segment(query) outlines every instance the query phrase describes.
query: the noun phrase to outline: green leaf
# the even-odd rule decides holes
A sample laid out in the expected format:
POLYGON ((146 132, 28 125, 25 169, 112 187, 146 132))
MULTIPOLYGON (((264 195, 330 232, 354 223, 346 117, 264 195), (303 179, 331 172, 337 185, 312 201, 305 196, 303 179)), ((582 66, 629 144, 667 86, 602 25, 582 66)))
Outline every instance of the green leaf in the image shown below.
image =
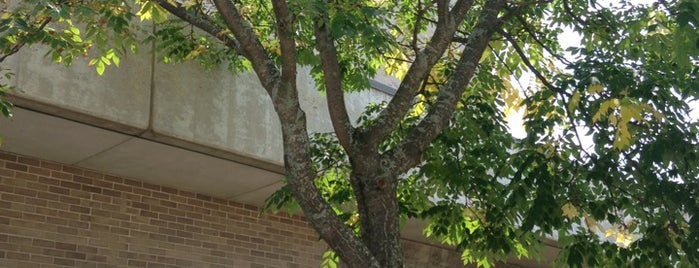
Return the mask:
POLYGON ((105 70, 105 66, 104 62, 101 59, 97 61, 96 60, 95 69, 99 76, 103 75, 103 74, 105 70))

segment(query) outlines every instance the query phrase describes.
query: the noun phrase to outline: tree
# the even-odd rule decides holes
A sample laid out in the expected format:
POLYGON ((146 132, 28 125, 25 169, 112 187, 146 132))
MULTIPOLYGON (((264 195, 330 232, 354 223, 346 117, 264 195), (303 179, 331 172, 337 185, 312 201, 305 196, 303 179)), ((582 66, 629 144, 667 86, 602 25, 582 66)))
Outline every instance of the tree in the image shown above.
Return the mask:
POLYGON ((554 237, 562 248, 561 261, 571 266, 667 266, 699 264, 699 170, 697 119, 689 118, 690 102, 698 97, 699 2, 692 0, 659 1, 648 5, 619 1, 615 6, 580 0, 513 1, 505 0, 315 1, 146 0, 122 1, 25 0, 17 2, 5 1, 0 26, 2 59, 28 44, 46 44, 54 61, 70 65, 75 59, 86 58, 99 74, 142 41, 156 41, 164 62, 196 60, 206 65, 226 63, 234 70, 254 70, 270 97, 282 125, 287 186, 270 198, 269 207, 280 207, 295 201, 323 240, 350 267, 402 267, 401 219, 422 218, 429 221, 425 234, 464 251, 463 260, 485 266, 511 255, 530 257, 545 238, 554 237), (309 136, 296 89, 297 66, 310 66, 319 89, 325 92, 334 133, 309 136), (382 71, 401 80, 390 102, 371 107, 356 125, 347 115, 343 94, 368 88, 370 79, 382 71), (516 111, 523 111, 526 138, 512 138, 504 119, 516 111), (573 31, 582 37, 581 45, 564 52, 557 36, 563 31, 573 31), (151 25, 135 19, 152 20, 154 32, 140 32, 151 25), (527 73, 533 77, 528 88, 520 84, 527 73))

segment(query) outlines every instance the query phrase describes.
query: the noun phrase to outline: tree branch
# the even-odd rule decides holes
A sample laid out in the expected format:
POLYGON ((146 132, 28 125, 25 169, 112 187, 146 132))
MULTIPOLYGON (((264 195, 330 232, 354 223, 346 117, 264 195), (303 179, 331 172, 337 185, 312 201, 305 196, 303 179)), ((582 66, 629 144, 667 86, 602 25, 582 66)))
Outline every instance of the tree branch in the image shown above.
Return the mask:
POLYGON ((568 65, 572 64, 571 62, 562 56, 555 53, 539 39, 536 33, 532 28, 526 21, 522 16, 516 16, 516 18, 521 24, 526 32, 531 36, 534 41, 538 44, 546 51, 561 62, 562 63, 566 65, 568 65))
POLYGON ((563 0, 563 5, 562 3, 565 12, 567 13, 576 25, 576 27, 582 27, 587 25, 587 24, 584 20, 577 16, 576 15, 572 10, 571 8, 568 0, 563 0))
POLYGON ((252 64, 253 68, 257 74, 263 86, 268 91, 274 103, 278 101, 279 71, 275 66, 251 27, 243 18, 231 0, 213 0, 214 3, 219 13, 223 18, 227 26, 232 32, 240 44, 240 48, 244 53, 240 53, 247 58, 252 64))
POLYGON ((228 35, 227 30, 221 27, 212 21, 211 21, 209 17, 204 15, 197 15, 193 12, 188 11, 184 8, 180 6, 176 6, 165 0, 161 0, 156 3, 166 10, 177 17, 187 22, 220 40, 228 47, 232 49, 237 53, 245 57, 249 57, 241 50, 239 42, 228 35))
MULTIPOLYGON (((473 0, 458 0, 447 14, 441 13, 437 26, 429 42, 424 49, 417 54, 415 59, 406 73, 394 96, 389 103, 386 109, 381 112, 370 126, 357 132, 361 138, 369 147, 375 148, 378 143, 386 138, 389 133, 396 127, 410 108, 412 100, 416 93, 420 84, 441 57, 444 52, 451 42, 451 38, 465 17, 468 11, 472 7, 473 0)), ((438 1, 438 9, 443 8, 447 1, 438 1)))
MULTIPOLYGON (((20 41, 13 46, 7 54, 0 56, 0 63, 2 62, 8 57, 19 52, 19 50, 27 43, 23 41, 20 41)), ((43 19, 40 24, 37 28, 36 30, 39 31, 43 30, 46 26, 52 19, 50 16, 43 19)))
POLYGON ((246 56, 250 60, 257 75, 270 96, 281 124, 284 152, 284 161, 288 183, 308 220, 324 241, 330 245, 342 259, 351 260, 356 260, 355 267, 379 267, 378 263, 369 250, 362 242, 337 216, 332 208, 324 199, 314 183, 314 173, 311 165, 310 146, 305 114, 300 107, 298 93, 295 82, 295 42, 290 27, 293 20, 285 3, 274 3, 275 15, 277 19, 278 32, 282 49, 282 71, 281 75, 250 26, 243 18, 231 0, 213 0, 226 25, 234 34, 246 56))
POLYGON ((332 125, 340 144, 350 156, 352 155, 351 144, 351 134, 354 130, 349 119, 346 108, 344 98, 344 93, 342 87, 342 78, 336 48, 333 40, 327 28, 329 24, 327 13, 322 13, 316 22, 315 27, 315 34, 323 71, 328 109, 332 125))
POLYGON ((454 75, 450 77, 446 84, 439 92, 436 101, 424 119, 408 133, 407 137, 395 147, 385 154, 387 161, 395 164, 397 174, 401 173, 421 162, 422 153, 432 141, 448 123, 456 105, 476 71, 478 63, 492 36, 503 23, 498 18, 498 14, 502 9, 506 0, 488 1, 481 14, 479 21, 470 35, 455 69, 454 75))
POLYGON ((279 37, 282 66, 281 82, 288 86, 284 88, 296 88, 297 64, 296 47, 293 30, 294 17, 289 10, 286 1, 272 1, 272 3, 276 19, 277 29, 277 34, 279 37))
POLYGON ((542 75, 533 65, 529 60, 527 56, 519 45, 513 37, 508 33, 503 30, 498 30, 498 33, 502 35, 512 46, 523 62, 534 75, 548 88, 552 90, 557 93, 562 94, 564 93, 562 89, 555 86, 549 82, 547 78, 542 75))

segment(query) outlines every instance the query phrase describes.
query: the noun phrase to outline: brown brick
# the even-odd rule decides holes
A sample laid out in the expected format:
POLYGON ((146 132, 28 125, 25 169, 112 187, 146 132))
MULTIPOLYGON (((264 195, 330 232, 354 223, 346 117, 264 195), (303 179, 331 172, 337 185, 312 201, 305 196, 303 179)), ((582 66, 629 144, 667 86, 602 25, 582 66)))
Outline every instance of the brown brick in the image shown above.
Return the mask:
POLYGON ((67 257, 65 258, 74 259, 85 260, 86 258, 86 254, 78 252, 70 251, 68 252, 66 252, 65 256, 67 257))
POLYGON ((41 239, 33 239, 31 244, 38 247, 51 248, 55 247, 55 242, 53 241, 41 239))
POLYGON ((97 254, 98 251, 97 248, 84 245, 77 245, 77 251, 79 252, 83 252, 87 254, 97 254))
POLYGON ((80 219, 80 215, 76 213, 65 211, 59 211, 58 214, 59 217, 67 219, 71 219, 76 220, 80 219))
POLYGON ((178 223, 190 225, 194 224, 194 220, 189 218, 183 217, 177 217, 176 220, 178 223))
POLYGON ((114 184, 111 182, 106 181, 99 179, 95 179, 92 184, 95 186, 103 188, 103 190, 106 189, 112 189, 114 188, 114 184))
POLYGON ((218 210, 220 209, 220 205, 218 204, 213 203, 209 202, 205 202, 204 205, 204 207, 214 210, 218 210))
POLYGON ((93 184, 93 180, 90 178, 85 177, 76 175, 77 176, 73 176, 72 180, 77 183, 88 184, 93 184))
POLYGON ((158 185, 147 183, 142 183, 142 187, 153 191, 161 191, 161 187, 158 185))
POLYGON ((49 264, 53 263, 53 257, 40 255, 39 255, 34 254, 30 255, 30 261, 36 263, 49 264))
POLYGON ((70 259, 58 258, 54 258, 54 264, 58 265, 69 266, 75 266, 75 260, 70 259))
POLYGON ((40 166, 40 161, 36 159, 32 158, 22 157, 18 157, 18 161, 17 162, 25 164, 32 166, 40 166))
POLYGON ((81 200, 80 199, 68 196, 61 196, 59 200, 64 203, 68 204, 72 204, 77 205, 81 204, 81 200))
POLYGON ((78 175, 83 175, 83 169, 78 168, 69 166, 63 166, 62 171, 73 174, 78 175))
POLYGON ((79 213, 89 214, 91 210, 89 207, 80 206, 72 205, 70 207, 70 211, 76 212, 79 213))
POLYGON ((56 186, 60 185, 60 181, 53 178, 42 176, 41 175, 38 179, 38 182, 41 183, 50 185, 54 185, 56 186))
POLYGON ((72 179, 73 175, 73 174, 57 171, 51 171, 51 177, 54 177, 63 180, 68 180, 72 179))
POLYGON ((1 194, 0 195, 0 199, 3 200, 16 203, 23 203, 25 199, 25 197, 20 195, 15 194, 3 193, 1 194))
POLYGON ((145 210, 144 210, 140 212, 139 215, 144 217, 153 218, 157 218, 159 214, 155 213, 145 210))
POLYGON ((128 260, 128 266, 131 267, 147 267, 147 262, 138 260, 135 260, 131 259, 133 260, 128 260))
POLYGON ((66 227, 60 226, 57 227, 57 232, 62 234, 73 235, 78 235, 78 230, 79 229, 66 227))
POLYGON ((41 161, 41 165, 39 165, 43 168, 54 170, 60 170, 62 169, 62 165, 52 162, 45 161, 41 161))
POLYGON ((46 185, 42 183, 37 182, 33 182, 29 181, 31 182, 27 182, 27 188, 37 191, 42 191, 44 192, 48 190, 48 185, 46 185))
POLYGON ((84 191, 75 189, 74 190, 70 190, 70 194, 71 196, 86 199, 90 199, 92 194, 89 192, 84 191))
POLYGON ((22 180, 29 181, 36 181, 38 180, 38 176, 34 174, 25 173, 21 172, 17 172, 15 176, 15 178, 22 180))
POLYGON ((129 235, 130 232, 129 229, 122 228, 113 226, 111 227, 110 228, 110 232, 113 233, 121 235, 129 235))
POLYGON ((35 166, 29 166, 28 172, 34 174, 35 174, 42 176, 50 176, 51 171, 47 169, 35 166))
POLYGON ((6 162, 5 165, 6 168, 13 170, 25 172, 28 171, 28 167, 26 165, 10 162, 6 162))
POLYGON ((22 213, 22 218, 29 221, 44 222, 46 221, 46 217, 45 216, 31 213, 22 213))
POLYGON ((151 192, 151 196, 157 199, 161 199, 165 200, 169 199, 169 194, 162 192, 151 192))
POLYGON ((119 184, 115 184, 114 186, 114 190, 121 192, 129 192, 129 193, 133 191, 133 190, 132 186, 130 186, 119 184))
POLYGON ((142 187, 143 183, 139 181, 128 179, 123 179, 123 182, 124 184, 136 187, 142 187))
POLYGON ((178 189, 162 186, 161 187, 161 191, 167 193, 171 194, 176 195, 178 194, 179 190, 176 190, 178 189))
POLYGON ((7 259, 20 260, 29 260, 29 257, 30 255, 26 253, 14 252, 6 252, 6 257, 7 259))
POLYGON ((168 236, 167 239, 168 242, 177 243, 177 244, 181 244, 185 242, 184 238, 177 237, 173 236, 168 236))
MULTIPOLYGON (((96 194, 91 196, 92 200, 99 202, 102 206, 107 205, 111 205, 108 203, 111 203, 112 199, 110 196, 96 194)), ((116 209, 118 208, 114 208, 112 209, 116 209)))
POLYGON ((104 175, 104 180, 111 182, 120 184, 124 182, 124 179, 120 177, 109 175, 104 175))
POLYGON ((60 186, 67 188, 79 190, 81 190, 81 185, 77 183, 66 181, 61 181, 60 184, 60 186))
POLYGON ((85 222, 77 221, 68 221, 67 225, 74 228, 81 229, 85 229, 89 228, 89 223, 85 222))
POLYGON ((210 196, 202 194, 196 194, 196 198, 200 200, 206 201, 210 201, 209 202, 213 199, 210 196))
POLYGON ((15 171, 3 168, 2 168, 4 165, 5 164, 0 161, 0 177, 11 178, 13 178, 14 177, 16 173, 15 171))
POLYGON ((70 191, 68 189, 59 187, 50 186, 49 188, 49 192, 51 192, 64 195, 69 195, 70 191))
POLYGON ((159 214, 159 219, 170 222, 175 222, 177 218, 177 217, 167 214, 159 214))
POLYGON ((59 242, 56 242, 55 244, 55 248, 57 249, 69 251, 74 251, 77 249, 77 245, 75 244, 59 242))
POLYGON ((47 217, 47 218, 46 222, 50 224, 57 225, 67 225, 69 221, 63 218, 51 217, 47 217))
POLYGON ((182 197, 192 198, 196 198, 196 194, 192 192, 184 191, 179 191, 179 195, 184 196, 182 197))
POLYGON ((102 189, 97 187, 85 185, 83 185, 82 188, 83 191, 85 191, 100 194, 102 193, 102 189))
POLYGON ((150 239, 162 241, 167 241, 168 237, 168 236, 160 234, 152 233, 150 233, 149 236, 150 239))
POLYGON ((17 157, 16 155, 3 152, 0 152, 0 159, 8 161, 15 162, 17 161, 17 157))
POLYGON ((113 190, 107 189, 102 189, 102 194, 105 195, 115 197, 121 197, 121 192, 113 190))
POLYGON ((140 202, 132 202, 132 207, 145 210, 149 210, 150 209, 150 205, 140 202))
POLYGON ((43 254, 45 255, 61 257, 65 256, 65 251, 53 249, 51 248, 44 248, 43 250, 43 254))
POLYGON ((135 186, 132 190, 132 192, 138 195, 143 196, 151 196, 151 191, 142 188, 136 187, 135 186))
POLYGON ((37 194, 37 198, 40 198, 46 200, 56 201, 60 200, 60 196, 52 193, 44 192, 38 192, 37 194))
POLYGON ((101 173, 94 171, 88 170, 84 170, 83 175, 86 177, 94 179, 100 179, 104 178, 105 175, 101 173))

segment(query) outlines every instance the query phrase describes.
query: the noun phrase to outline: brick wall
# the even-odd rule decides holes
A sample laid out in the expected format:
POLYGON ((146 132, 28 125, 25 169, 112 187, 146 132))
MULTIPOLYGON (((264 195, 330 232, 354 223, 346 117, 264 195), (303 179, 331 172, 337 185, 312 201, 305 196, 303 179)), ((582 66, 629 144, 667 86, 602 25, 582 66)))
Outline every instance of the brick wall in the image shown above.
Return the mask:
MULTIPOLYGON (((258 208, 212 197, 146 183, 52 162, 0 152, 0 267, 318 267, 325 245, 300 216, 260 215, 258 208)), ((452 251, 412 242, 405 242, 409 267, 459 267, 458 255, 452 251)))

